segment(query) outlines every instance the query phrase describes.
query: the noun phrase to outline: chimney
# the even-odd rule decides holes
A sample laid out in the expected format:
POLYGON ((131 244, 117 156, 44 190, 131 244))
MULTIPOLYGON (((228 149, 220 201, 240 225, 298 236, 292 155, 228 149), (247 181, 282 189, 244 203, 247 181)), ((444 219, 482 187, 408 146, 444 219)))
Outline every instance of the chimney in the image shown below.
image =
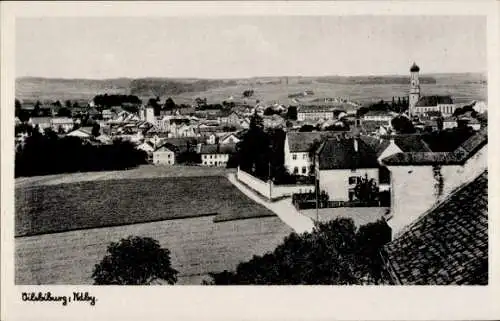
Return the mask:
POLYGON ((358 152, 358 142, 356 137, 353 138, 354 150, 356 152, 358 152))

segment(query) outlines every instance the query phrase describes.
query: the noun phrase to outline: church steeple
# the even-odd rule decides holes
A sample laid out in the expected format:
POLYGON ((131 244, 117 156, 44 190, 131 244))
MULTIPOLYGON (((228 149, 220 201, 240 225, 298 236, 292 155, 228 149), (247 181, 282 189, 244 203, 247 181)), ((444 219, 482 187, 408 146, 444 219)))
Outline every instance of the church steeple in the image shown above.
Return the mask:
POLYGON ((415 114, 415 108, 420 97, 420 96, 419 73, 420 69, 416 63, 414 62, 412 66, 410 68, 410 79, 409 102, 409 115, 412 116, 415 114))

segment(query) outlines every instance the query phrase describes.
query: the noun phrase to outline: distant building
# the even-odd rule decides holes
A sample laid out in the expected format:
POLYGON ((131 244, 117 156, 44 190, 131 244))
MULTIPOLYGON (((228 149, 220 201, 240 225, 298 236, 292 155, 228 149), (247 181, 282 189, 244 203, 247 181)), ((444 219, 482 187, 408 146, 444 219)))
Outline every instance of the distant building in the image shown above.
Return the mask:
POLYGON ((420 69, 414 62, 410 69, 410 80, 409 103, 409 112, 410 116, 420 115, 432 111, 438 111, 445 116, 453 114, 457 108, 450 96, 442 96, 438 95, 430 96, 421 96, 419 80, 419 73, 420 69))
POLYGON ((363 120, 366 121, 384 121, 390 123, 390 121, 395 117, 394 113, 386 111, 374 110, 370 110, 363 116, 363 120))
POLYGON ((307 107, 303 106, 298 108, 297 113, 297 121, 307 121, 328 120, 335 119, 334 110, 329 107, 323 107, 315 106, 307 107))
POLYGON ((51 118, 52 117, 32 117, 28 120, 28 124, 29 124, 33 127, 39 126, 38 127, 39 129, 42 134, 44 130, 52 127, 51 118))
POLYGON ((210 145, 201 145, 200 153, 201 157, 201 161, 203 166, 207 166, 226 167, 229 160, 230 156, 236 152, 235 145, 233 144, 227 144, 223 145, 219 144, 214 144, 210 145))
POLYGON ((66 132, 70 131, 73 127, 74 126, 74 122, 72 118, 64 117, 55 117, 51 119, 51 128, 55 131, 57 132, 60 128, 65 132, 66 132))
POLYGON ((152 153, 153 164, 158 165, 174 165, 175 163, 175 146, 171 146, 173 145, 166 143, 156 148, 152 153))
POLYGON ((84 138, 88 138, 92 137, 92 127, 81 127, 68 133, 67 136, 74 137, 84 138))
POLYGON ((322 139, 327 136, 328 132, 287 132, 284 145, 284 166, 291 174, 298 175, 309 175, 312 163, 312 160, 310 156, 313 152, 311 149, 316 141, 319 148, 319 143, 321 143, 322 139))

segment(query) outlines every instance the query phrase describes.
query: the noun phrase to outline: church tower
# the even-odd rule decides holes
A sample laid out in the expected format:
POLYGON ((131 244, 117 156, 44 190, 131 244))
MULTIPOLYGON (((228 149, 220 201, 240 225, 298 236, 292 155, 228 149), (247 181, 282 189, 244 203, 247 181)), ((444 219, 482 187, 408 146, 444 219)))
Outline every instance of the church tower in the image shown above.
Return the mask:
POLYGON ((409 115, 414 117, 415 113, 415 108, 418 101, 420 97, 420 93, 419 74, 420 69, 414 62, 410 69, 410 81, 409 102, 409 115))

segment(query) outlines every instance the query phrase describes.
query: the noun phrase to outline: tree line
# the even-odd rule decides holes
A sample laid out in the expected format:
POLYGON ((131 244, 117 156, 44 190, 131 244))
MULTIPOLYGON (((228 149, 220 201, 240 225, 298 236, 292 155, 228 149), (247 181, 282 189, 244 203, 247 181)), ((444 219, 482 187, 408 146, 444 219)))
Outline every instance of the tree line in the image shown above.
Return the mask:
POLYGON ((137 150, 131 142, 118 140, 114 141, 112 145, 89 144, 77 137, 66 136, 61 138, 56 133, 48 129, 44 135, 37 130, 33 130, 24 143, 17 148, 15 158, 15 175, 16 177, 90 171, 120 170, 132 168, 146 163, 146 154, 142 151, 137 150))
POLYGON ((129 95, 113 94, 109 95, 106 93, 102 95, 96 95, 93 99, 95 105, 105 108, 109 108, 117 106, 121 106, 125 104, 130 104, 139 105, 143 102, 137 96, 133 95, 129 95))

